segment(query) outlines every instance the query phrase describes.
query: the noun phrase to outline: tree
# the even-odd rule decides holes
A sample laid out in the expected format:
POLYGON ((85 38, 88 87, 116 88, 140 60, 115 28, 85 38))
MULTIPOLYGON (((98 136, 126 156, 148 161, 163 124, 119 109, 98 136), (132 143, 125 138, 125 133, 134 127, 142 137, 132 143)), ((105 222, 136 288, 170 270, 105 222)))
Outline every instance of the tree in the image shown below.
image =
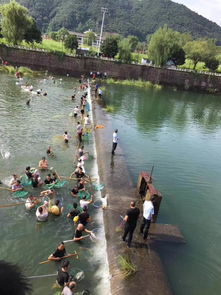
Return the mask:
POLYGON ((130 35, 126 38, 128 39, 131 46, 132 53, 133 52, 134 52, 136 48, 139 41, 139 40, 136 36, 130 35))
POLYGON ((69 31, 65 28, 64 27, 60 29, 57 33, 57 40, 62 41, 60 42, 64 42, 66 38, 70 35, 69 31))
POLYGON ((123 62, 127 63, 131 63, 132 59, 131 50, 131 45, 128 39, 126 38, 125 38, 119 42, 119 60, 121 60, 123 62))
POLYGON ((2 31, 2 27, 0 23, 0 38, 3 38, 2 31))
POLYGON ((106 38, 103 43, 101 47, 101 51, 104 56, 108 57, 113 58, 117 55, 118 51, 118 43, 116 38, 111 36, 110 36, 106 38))
POLYGON ((176 49, 175 47, 173 51, 172 51, 170 59, 174 62, 175 66, 179 65, 183 65, 185 62, 185 51, 183 50, 184 49, 178 46, 176 49))
POLYGON ((195 69, 198 62, 204 62, 215 57, 216 52, 216 48, 215 44, 213 40, 195 40, 197 41, 193 41, 187 42, 185 46, 184 45, 184 50, 186 54, 187 58, 191 59, 192 60, 194 64, 194 68, 192 69, 195 69))
POLYGON ((31 26, 33 22, 31 17, 28 14, 28 10, 13 0, 9 3, 1 6, 0 8, 0 12, 2 16, 1 27, 2 25, 2 34, 6 39, 8 42, 12 42, 13 44, 17 44, 21 42, 24 38, 26 32, 31 26))
POLYGON ((56 32, 51 32, 48 34, 51 39, 57 41, 58 39, 58 33, 56 32))
POLYGON ((205 63, 206 67, 210 69, 208 70, 215 71, 216 71, 219 66, 219 61, 214 57, 212 57, 207 59, 206 58, 205 63))
POLYGON ((35 20, 32 19, 32 23, 30 27, 28 27, 26 31, 24 36, 24 40, 28 42, 29 43, 31 43, 35 42, 40 43, 42 40, 42 38, 40 30, 37 28, 37 24, 36 24, 35 20))
POLYGON ((96 39, 95 33, 92 31, 88 31, 85 35, 85 42, 86 40, 85 44, 89 46, 92 46, 93 43, 96 39))
POLYGON ((72 52, 75 48, 75 51, 78 47, 78 42, 77 37, 76 35, 72 35, 70 34, 65 40, 64 45, 66 49, 70 49, 72 52))
POLYGON ((144 42, 138 42, 137 46, 136 47, 136 51, 141 53, 145 53, 147 46, 148 45, 144 42))
POLYGON ((182 36, 183 35, 178 32, 174 31, 166 26, 165 24, 165 26, 156 31, 152 36, 149 44, 148 51, 149 58, 158 66, 164 66, 168 60, 172 59, 177 60, 177 64, 179 64, 183 58, 183 54, 182 45, 183 41, 182 36), (178 56, 179 58, 179 63, 178 62, 178 56))

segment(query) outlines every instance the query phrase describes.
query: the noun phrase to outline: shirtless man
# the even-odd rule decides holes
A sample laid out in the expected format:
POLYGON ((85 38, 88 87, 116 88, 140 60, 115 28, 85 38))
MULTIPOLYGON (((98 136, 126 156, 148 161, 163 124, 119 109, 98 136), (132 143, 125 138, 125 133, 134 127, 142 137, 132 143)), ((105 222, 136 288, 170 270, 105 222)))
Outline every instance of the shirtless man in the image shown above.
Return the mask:
POLYGON ((42 157, 42 160, 39 161, 39 169, 46 170, 48 169, 48 162, 45 157, 42 157))

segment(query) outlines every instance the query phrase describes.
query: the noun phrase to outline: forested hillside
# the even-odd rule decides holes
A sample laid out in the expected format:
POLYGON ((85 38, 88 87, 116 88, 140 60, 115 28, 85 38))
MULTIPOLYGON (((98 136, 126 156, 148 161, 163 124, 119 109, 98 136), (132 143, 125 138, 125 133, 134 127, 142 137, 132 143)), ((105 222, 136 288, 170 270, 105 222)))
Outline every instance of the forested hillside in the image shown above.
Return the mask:
MULTIPOLYGON (((182 32, 189 32, 195 37, 206 37, 215 38, 221 41, 221 27, 201 16, 193 12, 184 6, 173 2, 169 0, 62 0, 17 0, 29 9, 31 14, 37 21, 38 25, 42 31, 53 30, 58 30, 61 26, 73 31, 84 31, 90 28, 98 33, 99 31, 102 16, 100 11, 101 7, 107 7, 109 12, 105 20, 105 31, 122 33, 124 35, 134 35, 138 36, 140 40, 145 40, 147 36, 155 32, 161 26, 167 24, 173 29, 182 32)), ((0 0, 3 3, 8 1, 0 0)))

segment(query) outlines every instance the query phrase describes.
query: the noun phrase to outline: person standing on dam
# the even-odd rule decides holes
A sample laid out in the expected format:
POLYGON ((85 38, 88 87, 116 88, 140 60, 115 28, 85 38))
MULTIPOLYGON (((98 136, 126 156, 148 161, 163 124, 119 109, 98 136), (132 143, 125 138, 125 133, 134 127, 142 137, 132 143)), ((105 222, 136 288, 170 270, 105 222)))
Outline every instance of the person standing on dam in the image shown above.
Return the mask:
POLYGON ((112 151, 112 155, 116 154, 115 153, 115 149, 116 150, 119 139, 118 134, 118 129, 116 129, 113 134, 113 138, 112 151))
POLYGON ((123 237, 122 235, 122 239, 125 243, 126 242, 126 238, 129 233, 129 236, 127 242, 128 247, 130 248, 132 239, 133 237, 133 233, 136 227, 140 212, 139 208, 136 207, 136 204, 133 200, 130 204, 130 209, 128 209, 124 218, 125 223, 124 232, 123 237))

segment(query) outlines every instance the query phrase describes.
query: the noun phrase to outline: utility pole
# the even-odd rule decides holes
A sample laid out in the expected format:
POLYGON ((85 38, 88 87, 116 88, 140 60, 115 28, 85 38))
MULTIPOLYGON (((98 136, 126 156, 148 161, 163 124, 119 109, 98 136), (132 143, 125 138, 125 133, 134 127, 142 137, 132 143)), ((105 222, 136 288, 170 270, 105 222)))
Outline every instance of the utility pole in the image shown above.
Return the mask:
POLYGON ((103 7, 102 6, 101 11, 103 14, 101 28, 99 41, 98 52, 98 57, 100 53, 101 41, 103 32, 103 28, 104 24, 105 15, 108 11, 108 9, 103 7))

